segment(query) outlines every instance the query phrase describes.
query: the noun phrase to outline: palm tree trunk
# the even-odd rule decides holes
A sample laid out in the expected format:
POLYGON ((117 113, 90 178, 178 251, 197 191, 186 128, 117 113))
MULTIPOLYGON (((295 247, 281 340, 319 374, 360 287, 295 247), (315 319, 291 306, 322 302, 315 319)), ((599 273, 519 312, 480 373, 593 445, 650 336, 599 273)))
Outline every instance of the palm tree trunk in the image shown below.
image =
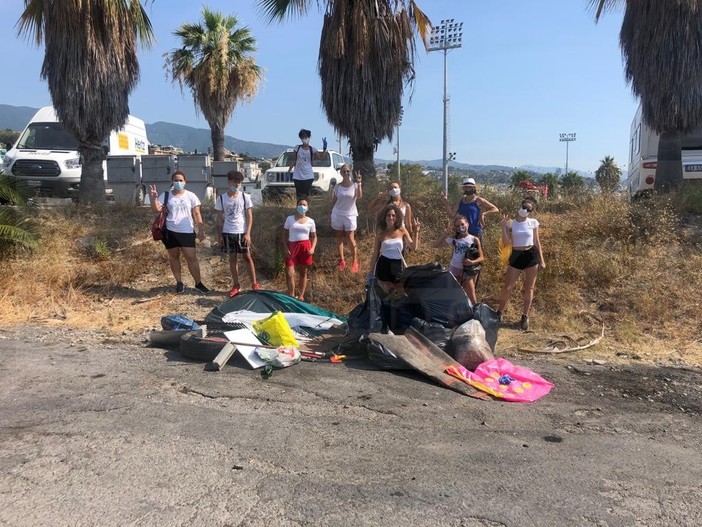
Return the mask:
POLYGON ((666 192, 681 185, 683 180, 682 165, 682 161, 681 157, 682 151, 680 133, 675 131, 666 131, 660 134, 658 147, 657 164, 656 174, 654 188, 656 192, 666 192))
POLYGON ((215 126, 211 126, 211 135, 213 151, 213 156, 215 161, 220 161, 224 160, 224 131, 223 127, 215 126))
POLYGON ((355 144, 351 140, 351 148, 353 160, 353 173, 360 171, 364 178, 376 178, 376 173, 374 161, 375 144, 365 145, 355 144))
POLYGON ((79 152, 82 158, 82 167, 79 194, 79 199, 80 203, 105 204, 105 186, 103 161, 105 160, 105 152, 100 144, 92 143, 80 143, 79 148, 79 152))

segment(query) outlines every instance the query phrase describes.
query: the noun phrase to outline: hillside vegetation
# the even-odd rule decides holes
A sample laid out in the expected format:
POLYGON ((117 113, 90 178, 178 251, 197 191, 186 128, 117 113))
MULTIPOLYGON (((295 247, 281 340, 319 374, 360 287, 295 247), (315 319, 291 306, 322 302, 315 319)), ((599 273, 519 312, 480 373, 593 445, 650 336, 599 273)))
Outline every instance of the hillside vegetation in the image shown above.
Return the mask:
MULTIPOLYGON (((576 336, 598 329, 595 318, 605 324, 605 340, 581 356, 632 357, 648 360, 668 360, 702 364, 702 308, 699 293, 702 278, 702 191, 689 186, 678 194, 630 203, 624 197, 591 193, 540 202, 534 215, 539 221, 547 268, 539 274, 532 317, 532 333, 520 333, 514 324, 521 314, 519 285, 505 313, 505 323, 498 342, 498 353, 527 344, 535 345, 563 333, 576 336)), ((64 324, 69 326, 138 334, 157 325, 162 314, 181 312, 200 320, 226 297, 230 282, 227 263, 207 241, 198 249, 205 284, 214 290, 208 295, 195 294, 191 278, 185 273, 188 293, 176 296, 163 245, 150 239, 149 225, 154 214, 149 210, 112 206, 96 209, 67 206, 32 209, 32 218, 42 235, 38 248, 32 252, 20 250, 5 255, 0 280, 0 324, 64 324)), ((364 281, 370 266, 375 218, 361 212, 358 236, 362 264, 360 273, 338 272, 333 233, 329 226, 330 198, 313 198, 309 215, 317 221, 320 238, 308 296, 310 302, 344 315, 364 299, 364 281)), ((253 233, 255 256, 264 289, 286 290, 281 256, 273 238, 294 206, 291 199, 278 204, 268 204, 256 209, 253 233)), ((423 224, 421 249, 407 258, 410 265, 436 261, 448 264, 450 250, 432 249, 429 242, 437 237, 448 223, 445 213, 440 208, 436 189, 418 189, 406 197, 423 224)), ((485 236, 486 261, 477 292, 480 300, 495 307, 504 272, 497 262, 498 218, 492 215, 485 236)), ((481 194, 512 216, 521 201, 520 193, 497 193, 484 188, 481 194)), ((363 212, 378 190, 369 180, 359 210, 363 212)), ((214 233, 212 207, 203 207, 211 240, 214 233)), ((241 285, 249 287, 248 277, 244 271, 241 285)))

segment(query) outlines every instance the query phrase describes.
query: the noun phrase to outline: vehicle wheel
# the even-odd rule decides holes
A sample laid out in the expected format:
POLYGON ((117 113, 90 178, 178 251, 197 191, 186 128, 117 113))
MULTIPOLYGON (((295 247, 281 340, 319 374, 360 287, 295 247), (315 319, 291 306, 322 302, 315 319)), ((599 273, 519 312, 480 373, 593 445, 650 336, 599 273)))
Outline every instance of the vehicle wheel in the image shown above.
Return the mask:
POLYGON ((144 206, 145 202, 145 190, 144 186, 139 186, 137 187, 135 195, 135 205, 139 207, 144 206))
POLYGON ((212 361, 229 341, 224 336, 211 336, 203 338, 191 334, 187 334, 181 337, 179 351, 182 356, 195 360, 206 362, 212 361))

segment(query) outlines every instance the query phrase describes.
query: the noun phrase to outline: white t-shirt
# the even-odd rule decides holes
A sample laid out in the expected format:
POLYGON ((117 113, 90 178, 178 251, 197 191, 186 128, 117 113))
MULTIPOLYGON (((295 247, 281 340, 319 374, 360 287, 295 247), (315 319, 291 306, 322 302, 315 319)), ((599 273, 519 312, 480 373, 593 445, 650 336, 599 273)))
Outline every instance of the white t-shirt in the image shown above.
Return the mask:
MULTIPOLYGON (((192 209, 201 205, 199 198, 192 192, 186 190, 181 194, 177 196, 170 192, 167 205, 168 213, 166 220, 166 229, 172 232, 183 233, 190 233, 194 232, 194 225, 192 213, 192 209)), ((165 200, 165 192, 158 197, 159 204, 163 205, 165 200)))
POLYGON ((312 157, 317 152, 311 145, 307 150, 300 145, 296 148, 297 158, 293 173, 293 179, 304 180, 314 179, 314 174, 312 166, 312 157))
POLYGON ((344 187, 340 184, 335 186, 334 191, 336 198, 336 202, 332 210, 332 214, 337 214, 350 217, 353 216, 358 216, 358 212, 356 204, 356 184, 353 184, 349 187, 344 187))
POLYGON ((522 222, 516 220, 511 222, 512 232, 512 245, 515 247, 525 247, 534 245, 534 230, 539 227, 539 221, 533 218, 528 218, 522 222))
POLYGON ((246 221, 247 217, 246 210, 253 207, 251 198, 249 194, 240 191, 232 198, 229 192, 218 197, 215 203, 215 210, 223 211, 224 218, 223 227, 223 233, 234 234, 241 234, 245 233, 247 228, 246 221))
POLYGON ((464 260, 467 256, 465 251, 475 244, 475 239, 473 235, 469 235, 463 238, 458 238, 448 237, 445 239, 446 243, 454 248, 452 258, 449 265, 455 268, 460 268, 464 267, 464 260))
POLYGON ((296 222, 295 215, 291 215, 286 218, 284 226, 285 229, 289 231, 288 238, 289 242, 308 240, 310 239, 310 234, 316 232, 316 228, 314 220, 308 217, 305 223, 296 222))

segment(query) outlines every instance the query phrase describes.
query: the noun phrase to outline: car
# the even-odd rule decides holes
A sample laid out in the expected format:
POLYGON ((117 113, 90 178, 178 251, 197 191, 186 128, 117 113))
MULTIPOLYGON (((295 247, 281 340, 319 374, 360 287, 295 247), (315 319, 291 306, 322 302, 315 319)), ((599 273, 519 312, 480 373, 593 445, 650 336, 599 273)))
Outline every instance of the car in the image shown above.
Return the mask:
MULTIPOLYGON (((261 179, 261 191, 263 200, 276 199, 287 193, 294 193, 294 184, 292 178, 292 171, 287 171, 291 160, 294 155, 294 149, 290 148, 283 152, 272 167, 265 172, 261 179)), ((347 162, 342 155, 329 149, 322 159, 313 159, 314 182, 312 188, 312 194, 318 194, 331 191, 341 179, 339 169, 347 162)))

